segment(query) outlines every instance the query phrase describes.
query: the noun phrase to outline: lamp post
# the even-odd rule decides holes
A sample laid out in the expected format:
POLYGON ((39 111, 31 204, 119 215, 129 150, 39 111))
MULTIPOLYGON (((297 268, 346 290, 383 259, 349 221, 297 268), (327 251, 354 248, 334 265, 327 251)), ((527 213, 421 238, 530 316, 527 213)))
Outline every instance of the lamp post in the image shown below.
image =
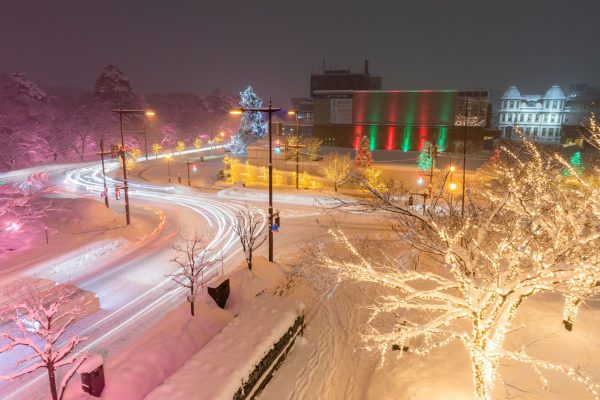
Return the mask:
POLYGON ((291 111, 288 111, 288 115, 295 115, 296 127, 296 136, 297 138, 296 145, 290 147, 295 147, 296 151, 295 157, 296 161, 296 189, 299 190, 299 154, 300 144, 299 142, 300 138, 299 133, 299 129, 298 112, 293 110, 289 110, 291 111))
POLYGON ((271 98, 269 98, 268 107, 242 107, 238 109, 230 111, 231 114, 238 115, 242 114, 244 112, 261 112, 268 113, 268 125, 269 147, 269 162, 268 166, 269 174, 269 209, 268 207, 269 215, 269 230, 268 234, 269 250, 268 248, 269 256, 269 261, 273 263, 273 233, 272 229, 273 223, 273 208, 272 197, 273 191, 272 168, 272 114, 281 110, 281 108, 273 108, 272 105, 271 98))
POLYGON ((170 163, 171 155, 166 155, 168 171, 168 182, 171 183, 171 176, 170 163))
POLYGON ((126 224, 130 226, 130 212, 128 192, 127 170, 126 167, 126 156, 124 140, 123 119, 123 114, 142 114, 151 117, 155 115, 154 111, 148 110, 125 109, 120 108, 111 111, 119 114, 120 133, 121 139, 121 145, 120 154, 122 159, 123 167, 123 185, 125 196, 125 202, 126 224))
POLYGON ((188 162, 190 161, 186 162, 187 166, 187 174, 188 186, 192 187, 191 186, 190 173, 190 166, 192 166, 195 173, 196 168, 196 164, 193 162, 188 162))
POLYGON ((465 118, 464 123, 463 146, 463 156, 462 191, 461 215, 461 219, 464 215, 465 197, 466 165, 466 149, 467 129, 469 109, 469 98, 465 98, 465 118))
POLYGON ((110 152, 104 152, 103 141, 101 138, 100 143, 100 150, 102 150, 98 153, 101 157, 102 171, 103 175, 104 197, 106 207, 109 208, 108 194, 108 190, 106 182, 105 170, 104 155, 111 154, 110 152))

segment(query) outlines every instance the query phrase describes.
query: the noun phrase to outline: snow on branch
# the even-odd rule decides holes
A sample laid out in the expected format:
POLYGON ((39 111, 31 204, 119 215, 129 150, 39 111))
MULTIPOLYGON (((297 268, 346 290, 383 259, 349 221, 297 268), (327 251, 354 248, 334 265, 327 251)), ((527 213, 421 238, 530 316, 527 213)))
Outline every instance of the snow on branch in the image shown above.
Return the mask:
POLYGON ((221 263, 221 258, 215 256, 214 252, 206 246, 204 239, 200 236, 196 236, 191 239, 183 239, 172 247, 176 254, 171 261, 180 267, 175 272, 169 276, 181 287, 188 291, 186 298, 190 305, 190 312, 193 317, 195 313, 195 309, 194 305, 199 289, 204 284, 204 272, 221 263))
POLYGON ((17 366, 25 366, 12 373, 0 376, 1 380, 13 380, 24 376, 42 368, 46 368, 49 376, 51 393, 54 400, 58 399, 58 394, 56 386, 56 369, 72 363, 76 360, 70 356, 75 348, 88 338, 75 336, 64 339, 66 331, 76 320, 81 311, 75 298, 79 294, 74 286, 67 284, 62 284, 43 291, 32 285, 23 289, 14 301, 2 308, 0 315, 0 320, 11 322, 13 330, 0 333, 0 354, 18 347, 24 347, 29 349, 29 354, 17 361, 17 366))
POLYGON ((359 251, 356 242, 361 239, 347 237, 337 226, 329 230, 335 246, 319 246, 318 263, 336 274, 337 279, 384 285, 386 294, 375 301, 363 338, 367 348, 386 352, 397 346, 421 355, 458 340, 466 348, 471 360, 475 394, 478 399, 491 399, 501 360, 528 363, 536 372, 542 369, 562 372, 584 386, 594 398, 599 398, 597 385, 581 371, 568 367, 533 359, 523 353, 511 352, 504 347, 506 336, 515 331, 514 318, 524 302, 537 293, 550 292, 566 296, 566 317, 572 326, 579 304, 587 298, 600 293, 600 192, 573 168, 570 178, 561 173, 568 163, 558 155, 544 150, 522 137, 522 144, 505 148, 482 170, 467 191, 464 216, 450 210, 442 198, 444 181, 421 213, 406 203, 404 194, 391 187, 383 193, 372 187, 370 198, 339 198, 334 208, 381 213, 391 222, 397 243, 380 252, 391 254, 403 243, 426 254, 433 263, 414 272, 398 261, 392 262, 373 251, 359 251))

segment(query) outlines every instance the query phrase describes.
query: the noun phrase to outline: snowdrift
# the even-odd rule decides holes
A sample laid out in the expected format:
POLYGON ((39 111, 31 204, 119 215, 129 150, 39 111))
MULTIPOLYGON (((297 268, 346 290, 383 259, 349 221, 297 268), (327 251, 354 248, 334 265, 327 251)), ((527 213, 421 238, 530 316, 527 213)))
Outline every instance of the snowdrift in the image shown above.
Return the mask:
POLYGON ((263 294, 242 309, 240 315, 227 325, 222 332, 191 358, 183 367, 147 396, 145 400, 185 400, 193 398, 199 400, 224 400, 254 398, 266 383, 272 372, 271 366, 277 367, 291 347, 297 335, 302 331, 304 324, 304 306, 299 302, 269 295, 263 294))

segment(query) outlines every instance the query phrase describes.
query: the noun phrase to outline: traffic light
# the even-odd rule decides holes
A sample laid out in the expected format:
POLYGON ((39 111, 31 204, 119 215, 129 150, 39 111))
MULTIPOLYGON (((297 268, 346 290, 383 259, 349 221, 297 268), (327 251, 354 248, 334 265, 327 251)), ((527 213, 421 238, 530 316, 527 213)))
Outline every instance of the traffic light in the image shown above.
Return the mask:
POLYGON ((197 172, 197 166, 196 164, 192 164, 192 170, 193 172, 197 172))
POLYGON ((116 158, 119 156, 120 150, 120 146, 115 144, 112 144, 111 147, 111 158, 116 158))

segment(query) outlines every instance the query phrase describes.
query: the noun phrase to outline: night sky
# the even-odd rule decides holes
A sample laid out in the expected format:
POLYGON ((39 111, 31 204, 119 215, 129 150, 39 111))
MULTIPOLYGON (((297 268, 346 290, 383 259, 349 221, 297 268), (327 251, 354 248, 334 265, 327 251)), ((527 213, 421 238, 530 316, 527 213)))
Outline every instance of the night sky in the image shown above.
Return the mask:
POLYGON ((314 1, 166 1, 0 0, 0 72, 25 72, 30 79, 45 84, 91 88, 98 70, 107 63, 114 63, 129 76, 137 89, 144 92, 195 92, 203 94, 217 87, 235 94, 245 85, 252 84, 261 96, 288 104, 290 96, 308 96, 310 73, 321 70, 323 57, 330 67, 361 69, 364 57, 370 58, 372 73, 382 76, 385 89, 467 88, 501 89, 515 83, 524 91, 543 93, 551 84, 592 83, 600 83, 600 0, 521 0, 487 1, 478 0, 314 1))

